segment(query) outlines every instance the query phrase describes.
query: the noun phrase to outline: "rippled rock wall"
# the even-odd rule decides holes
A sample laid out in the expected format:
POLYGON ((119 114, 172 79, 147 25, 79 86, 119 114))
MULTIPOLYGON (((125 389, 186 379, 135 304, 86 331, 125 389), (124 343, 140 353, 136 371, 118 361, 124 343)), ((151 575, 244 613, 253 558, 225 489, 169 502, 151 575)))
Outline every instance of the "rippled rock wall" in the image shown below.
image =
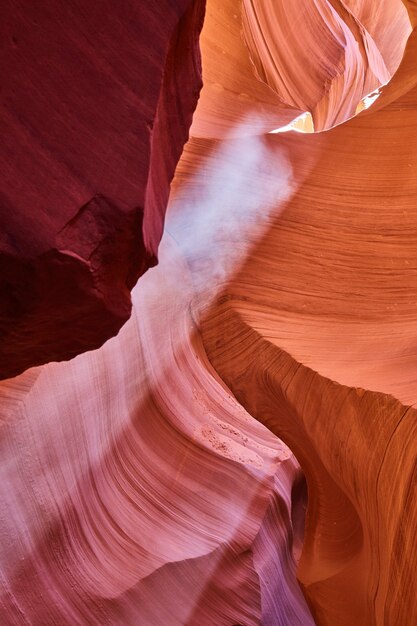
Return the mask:
POLYGON ((414 2, 354 0, 224 0, 159 2, 17 3, 7 0, 2 7, 3 76, 0 269, 0 622, 7 625, 282 626, 407 626, 416 623, 416 456, 417 188, 417 14, 414 2))

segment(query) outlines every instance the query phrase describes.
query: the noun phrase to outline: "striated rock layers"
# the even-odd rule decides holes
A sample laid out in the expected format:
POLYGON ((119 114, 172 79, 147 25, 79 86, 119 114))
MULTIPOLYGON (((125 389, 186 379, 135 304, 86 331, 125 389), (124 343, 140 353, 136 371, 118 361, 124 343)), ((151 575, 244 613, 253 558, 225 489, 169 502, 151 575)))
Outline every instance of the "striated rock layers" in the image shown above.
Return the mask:
MULTIPOLYGON (((318 135, 275 134, 265 140, 269 148, 268 176, 258 185, 268 184, 270 171, 281 167, 281 154, 284 149, 293 172, 293 194, 283 209, 281 199, 269 214, 266 232, 240 268, 223 282, 221 295, 206 307, 202 323, 203 341, 211 363, 242 405, 292 449, 306 474, 309 496, 305 540, 298 576, 316 623, 323 626, 360 624, 364 626, 411 624, 417 623, 415 559, 417 555, 416 455, 417 355, 414 343, 417 318, 416 248, 417 78, 414 4, 404 2, 408 15, 397 4, 396 19, 406 18, 402 50, 395 62, 396 71, 372 108, 344 124, 318 135)), ((288 34, 272 40, 271 4, 261 2, 244 2, 248 44, 259 76, 282 96, 281 81, 294 96, 291 79, 301 86, 302 99, 287 103, 311 112, 316 130, 341 123, 367 107, 358 106, 370 84, 349 103, 344 92, 353 76, 346 64, 331 84, 313 73, 303 78, 296 69, 297 53, 288 34), (322 90, 315 102, 306 100, 314 94, 307 81, 317 80, 322 90), (279 66, 283 58, 294 79, 279 66), (278 50, 285 45, 289 48, 284 58, 278 50)), ((364 9, 369 31, 386 61, 393 64, 396 47, 385 37, 396 21, 387 18, 396 3, 386 3, 387 14, 370 17, 370 3, 331 3, 313 3, 338 10, 338 21, 348 4, 357 15, 364 9)), ((202 153, 213 150, 214 141, 193 140, 183 156, 185 179, 193 168, 205 168, 202 153)), ((316 50, 333 65, 324 42, 316 50)), ((363 88, 370 70, 370 58, 360 81, 363 88)), ((311 14, 303 19, 299 28, 308 28, 311 14)), ((276 2, 290 14, 293 4, 276 2)), ((249 134, 254 132, 251 120, 243 129, 249 134)), ((218 249, 229 244, 220 234, 218 249)), ((307 65, 304 52, 302 67, 312 69, 314 60, 307 65)), ((285 22, 281 11, 277 19, 283 30, 285 22)), ((346 45, 344 58, 353 62, 346 45)))
POLYGON ((285 146, 299 185, 281 213, 214 305, 207 310, 203 328, 204 345, 213 366, 246 409, 291 447, 306 474, 309 495, 305 540, 298 575, 317 624, 328 626, 416 624, 417 620, 416 573, 417 523, 416 474, 417 398, 416 373, 417 281, 416 255, 417 245, 417 88, 399 102, 320 135, 273 136, 269 139, 271 158, 285 146))
POLYGON ((118 331, 131 312, 130 291, 142 273, 156 262, 158 244, 161 237, 170 181, 185 142, 201 84, 198 38, 203 18, 205 0, 165 0, 155 3, 127 0, 123 2, 41 2, 4 0, 1 7, 2 75, 0 206, 0 378, 11 377, 32 366, 54 360, 66 359, 99 346, 118 331))
MULTIPOLYGON (((269 132, 285 125, 306 112, 317 131, 331 128, 354 116, 364 105, 362 100, 379 87, 385 92, 385 85, 403 71, 404 60, 407 56, 407 78, 402 75, 400 88, 404 90, 406 81, 411 83, 410 64, 415 63, 415 56, 410 46, 414 21, 415 3, 398 0, 388 0, 376 6, 373 0, 273 0, 212 0, 207 3, 207 13, 201 39, 204 84, 197 113, 193 120, 192 133, 193 137, 218 138, 242 133, 241 121, 245 118, 245 133, 269 132)), ((303 127, 311 129, 312 125, 304 122, 303 127)))
POLYGON ((0 622, 5 625, 236 626, 414 626, 417 622, 416 376, 417 356, 417 51, 415 2, 359 0, 209 0, 201 38, 203 89, 193 120, 200 84, 198 40, 204 9, 203 1, 18 3, 6 0, 2 8, 4 86, 2 197, 0 333, 0 387, 0 622), (130 287, 155 261, 163 229, 159 266, 149 269, 132 291, 133 315, 112 340, 130 313, 130 287), (170 182, 179 157, 166 220, 164 216, 170 182), (182 152, 190 124, 192 137, 182 152), (66 363, 45 363, 76 356, 66 363))
POLYGON ((162 245, 160 266, 148 272, 133 292, 134 314, 119 334, 97 351, 80 356, 69 363, 50 364, 0 384, 2 477, 0 502, 1 624, 62 624, 173 625, 287 624, 314 625, 295 577, 295 559, 301 543, 304 512, 303 478, 291 451, 240 407, 209 365, 189 309, 192 290, 189 273, 175 245, 169 237, 162 245))

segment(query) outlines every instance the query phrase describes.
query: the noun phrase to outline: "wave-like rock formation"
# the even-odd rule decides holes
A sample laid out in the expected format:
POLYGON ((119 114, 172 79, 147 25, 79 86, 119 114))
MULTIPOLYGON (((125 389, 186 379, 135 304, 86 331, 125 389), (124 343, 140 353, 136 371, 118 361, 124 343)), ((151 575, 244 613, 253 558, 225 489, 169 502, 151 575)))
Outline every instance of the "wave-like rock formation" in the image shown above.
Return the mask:
POLYGON ((130 291, 141 274, 156 261, 171 179, 185 143, 201 85, 198 40, 205 4, 203 0, 162 0, 155 3, 127 0, 120 3, 49 0, 42 2, 4 0, 1 7, 2 73, 0 203, 0 379, 17 375, 29 367, 54 360, 68 359, 86 350, 97 348, 120 329, 131 313, 130 291))
POLYGON ((416 226, 417 220, 416 187, 417 88, 401 102, 321 135, 270 136, 271 159, 285 147, 300 185, 234 279, 225 287, 219 300, 208 312, 203 326, 204 343, 213 366, 246 409, 289 445, 299 460, 307 477, 309 500, 304 548, 298 575, 318 625, 414 624, 417 620, 416 576, 415 571, 417 514, 416 487, 416 443, 417 405, 415 328, 417 323, 416 226))
POLYGON ((103 625, 143 626, 413 626, 417 621, 416 377, 417 279, 417 73, 416 2, 395 0, 207 0, 203 0, 43 3, 5 1, 2 8, 4 125, 0 261, 0 623, 9 626, 103 625))
POLYGON ((286 125, 299 116, 308 114, 302 128, 317 131, 330 128, 347 120, 368 106, 366 96, 377 90, 385 90, 407 57, 407 78, 401 79, 401 89, 407 89, 403 81, 410 81, 410 63, 416 63, 409 39, 413 39, 414 3, 391 0, 378 4, 378 11, 371 0, 352 1, 330 0, 279 0, 272 2, 268 0, 211 0, 207 5, 207 12, 201 39, 204 84, 197 113, 193 120, 192 133, 194 137, 220 138, 242 133, 241 120, 246 119, 245 133, 267 132, 286 125))
POLYGON ((2 470, 0 532, 2 579, 0 605, 3 624, 139 624, 143 625, 218 624, 313 624, 296 580, 292 545, 296 554, 302 537, 303 478, 290 450, 244 411, 211 369, 189 310, 191 284, 188 270, 169 237, 162 248, 160 265, 145 276, 133 293, 134 314, 119 334, 100 350, 79 356, 71 362, 40 367, 0 385, 2 413, 1 440, 2 470))
POLYGON ((315 130, 330 128, 354 116, 360 103, 363 98, 388 82, 399 66, 407 39, 411 31, 411 26, 406 9, 401 0, 388 1, 380 6, 378 10, 373 10, 369 1, 296 0, 290 3, 282 0, 272 4, 266 0, 243 0, 244 35, 259 77, 274 90, 283 102, 297 109, 311 114, 315 130))

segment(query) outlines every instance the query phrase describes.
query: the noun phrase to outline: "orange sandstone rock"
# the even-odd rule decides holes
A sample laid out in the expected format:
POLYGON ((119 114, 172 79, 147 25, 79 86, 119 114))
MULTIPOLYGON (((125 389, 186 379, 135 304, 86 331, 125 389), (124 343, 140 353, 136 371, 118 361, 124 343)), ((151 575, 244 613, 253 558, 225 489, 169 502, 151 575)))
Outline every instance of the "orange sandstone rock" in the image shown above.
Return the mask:
POLYGON ((213 366, 246 409, 293 449, 306 475, 309 495, 305 541, 298 575, 315 619, 320 626, 413 624, 417 619, 416 578, 413 565, 416 555, 416 409, 417 400, 415 374, 417 359, 415 332, 417 320, 416 226, 417 93, 415 89, 394 105, 355 119, 328 132, 316 135, 282 134, 270 138, 271 159, 286 146, 297 184, 291 199, 211 308, 202 323, 204 343, 213 366))

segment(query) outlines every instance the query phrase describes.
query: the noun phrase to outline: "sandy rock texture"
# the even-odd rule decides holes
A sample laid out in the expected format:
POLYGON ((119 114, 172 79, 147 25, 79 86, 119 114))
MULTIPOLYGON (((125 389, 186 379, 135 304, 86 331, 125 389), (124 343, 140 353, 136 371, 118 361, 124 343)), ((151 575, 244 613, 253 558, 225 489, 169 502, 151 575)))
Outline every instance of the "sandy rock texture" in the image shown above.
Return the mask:
POLYGON ((417 4, 410 0, 228 0, 19 2, 5 1, 0 9, 3 76, 0 267, 0 623, 9 626, 114 626, 414 626, 417 622, 417 501, 416 497, 417 359, 417 4))
POLYGON ((304 478, 290 450, 239 405, 210 366, 188 306, 192 296, 190 274, 174 241, 167 235, 162 246, 159 266, 149 271, 133 292, 134 314, 118 335, 98 350, 80 356, 70 362, 43 366, 0 384, 2 481, 1 486, 0 541, 1 582, 0 609, 3 624, 124 624, 165 625, 238 624, 314 624, 294 575, 302 537, 305 500, 304 478))
POLYGON ((417 241, 416 171, 417 91, 415 87, 389 103, 322 134, 272 135, 268 140, 271 161, 285 149, 293 170, 294 193, 272 219, 266 232, 208 310, 202 326, 204 343, 213 366, 246 409, 292 448, 306 475, 309 495, 305 538, 298 576, 317 625, 347 624, 379 625, 412 624, 417 620, 416 581, 413 565, 416 554, 416 409, 417 400, 416 367, 417 278, 415 256, 417 241))
POLYGON ((2 51, 0 69, 2 77, 0 203, 0 378, 9 378, 36 364, 66 359, 99 346, 118 331, 131 313, 130 291, 140 275, 156 262, 171 178, 185 142, 202 82, 198 39, 204 16, 204 0, 182 0, 151 3, 126 0, 122 2, 41 2, 4 0, 1 9, 1 29, 2 51))

